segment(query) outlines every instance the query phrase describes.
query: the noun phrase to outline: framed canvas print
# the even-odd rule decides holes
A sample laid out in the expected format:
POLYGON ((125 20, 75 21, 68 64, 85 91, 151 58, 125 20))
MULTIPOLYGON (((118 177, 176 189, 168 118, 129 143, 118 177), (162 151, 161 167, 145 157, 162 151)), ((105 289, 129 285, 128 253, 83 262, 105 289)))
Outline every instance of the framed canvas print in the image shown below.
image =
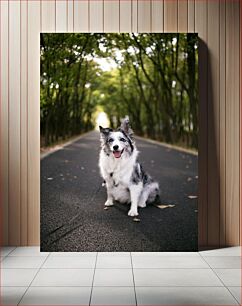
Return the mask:
POLYGON ((40 33, 41 67, 40 71, 41 147, 41 251, 100 251, 118 252, 197 251, 198 229, 197 219, 198 145, 198 34, 129 33, 125 34, 40 33))

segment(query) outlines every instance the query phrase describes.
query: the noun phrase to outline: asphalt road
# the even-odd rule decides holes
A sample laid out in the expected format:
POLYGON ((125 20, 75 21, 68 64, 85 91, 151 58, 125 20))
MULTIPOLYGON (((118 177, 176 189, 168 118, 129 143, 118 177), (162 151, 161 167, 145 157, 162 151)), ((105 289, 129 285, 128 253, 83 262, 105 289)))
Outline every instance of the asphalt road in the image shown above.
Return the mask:
POLYGON ((146 171, 150 174, 159 182, 161 191, 161 205, 171 204, 176 206, 163 209, 151 205, 143 209, 139 209, 140 222, 135 222, 132 217, 126 216, 130 206, 122 204, 118 204, 104 211, 104 205, 106 198, 106 189, 101 186, 102 180, 99 174, 98 163, 99 147, 99 132, 90 132, 77 141, 50 155, 41 160, 41 251, 48 251, 171 251, 197 251, 197 199, 188 197, 197 195, 197 157, 191 154, 172 149, 143 140, 135 141, 140 152, 140 160, 146 171))

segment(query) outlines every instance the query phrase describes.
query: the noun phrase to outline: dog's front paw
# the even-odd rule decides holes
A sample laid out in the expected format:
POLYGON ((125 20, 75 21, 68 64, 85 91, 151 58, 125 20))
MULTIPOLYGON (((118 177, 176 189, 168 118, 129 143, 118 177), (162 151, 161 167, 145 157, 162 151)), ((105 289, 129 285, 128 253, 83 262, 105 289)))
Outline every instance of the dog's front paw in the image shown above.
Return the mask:
POLYGON ((113 202, 109 200, 107 200, 104 205, 107 206, 113 206, 113 202))
POLYGON ((128 216, 135 217, 133 216, 138 216, 138 212, 137 209, 130 209, 128 213, 128 216))

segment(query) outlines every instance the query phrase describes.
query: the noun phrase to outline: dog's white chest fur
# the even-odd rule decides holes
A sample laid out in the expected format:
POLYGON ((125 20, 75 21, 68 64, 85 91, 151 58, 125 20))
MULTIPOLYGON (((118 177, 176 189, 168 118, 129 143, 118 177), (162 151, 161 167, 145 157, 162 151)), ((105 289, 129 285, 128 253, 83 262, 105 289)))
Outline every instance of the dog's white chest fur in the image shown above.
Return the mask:
POLYGON ((106 183, 107 187, 109 187, 110 192, 113 198, 118 201, 124 203, 130 202, 130 193, 128 188, 130 185, 133 169, 138 153, 137 149, 133 152, 132 156, 127 156, 125 152, 120 159, 116 159, 112 156, 107 156, 105 152, 102 149, 100 153, 99 165, 102 177, 103 177, 106 183))
POLYGON ((99 164, 102 176, 107 181, 111 180, 115 180, 115 183, 119 183, 127 186, 128 187, 129 185, 136 159, 138 154, 138 150, 135 150, 132 155, 132 156, 127 157, 125 153, 123 155, 120 159, 116 159, 112 156, 107 156, 105 152, 101 151, 100 154, 99 164))

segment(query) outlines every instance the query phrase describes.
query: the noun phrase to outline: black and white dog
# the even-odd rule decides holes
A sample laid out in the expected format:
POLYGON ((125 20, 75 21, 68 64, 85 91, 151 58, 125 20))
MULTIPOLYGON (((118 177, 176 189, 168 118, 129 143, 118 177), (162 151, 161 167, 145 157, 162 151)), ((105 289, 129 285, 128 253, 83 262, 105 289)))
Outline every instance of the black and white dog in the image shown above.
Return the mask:
POLYGON ((138 207, 146 207, 146 204, 154 202, 159 195, 159 185, 146 173, 144 171, 137 159, 139 153, 136 148, 133 138, 133 132, 129 124, 129 119, 126 117, 122 122, 121 126, 115 131, 109 128, 104 128, 100 126, 101 149, 99 159, 99 164, 101 175, 105 182, 107 190, 107 201, 105 202, 105 206, 112 206, 116 200, 121 203, 131 203, 131 206, 128 215, 133 217, 138 215, 138 207))

